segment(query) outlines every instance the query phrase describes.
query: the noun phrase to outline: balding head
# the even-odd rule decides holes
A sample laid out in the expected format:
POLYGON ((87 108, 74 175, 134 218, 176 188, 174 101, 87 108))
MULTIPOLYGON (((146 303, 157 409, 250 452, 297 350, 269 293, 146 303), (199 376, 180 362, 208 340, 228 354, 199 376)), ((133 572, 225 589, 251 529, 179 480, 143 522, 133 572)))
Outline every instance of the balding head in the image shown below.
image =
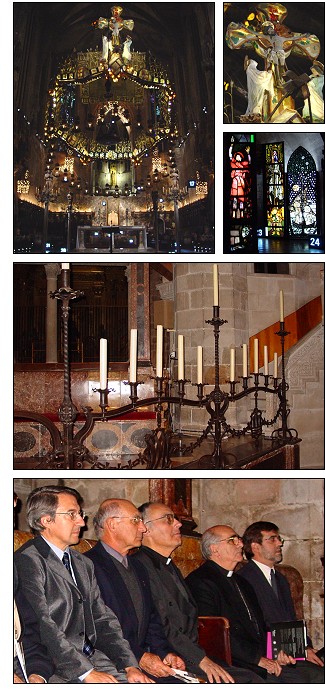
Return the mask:
POLYGON ((203 557, 213 561, 226 570, 233 570, 238 562, 242 561, 242 540, 238 534, 229 526, 223 525, 217 525, 210 528, 203 533, 201 543, 201 549, 203 557))
POLYGON ((99 539, 104 542, 117 551, 124 555, 131 549, 141 546, 142 536, 145 530, 140 513, 133 503, 125 499, 115 499, 111 498, 103 501, 94 517, 94 524, 96 533, 99 539))

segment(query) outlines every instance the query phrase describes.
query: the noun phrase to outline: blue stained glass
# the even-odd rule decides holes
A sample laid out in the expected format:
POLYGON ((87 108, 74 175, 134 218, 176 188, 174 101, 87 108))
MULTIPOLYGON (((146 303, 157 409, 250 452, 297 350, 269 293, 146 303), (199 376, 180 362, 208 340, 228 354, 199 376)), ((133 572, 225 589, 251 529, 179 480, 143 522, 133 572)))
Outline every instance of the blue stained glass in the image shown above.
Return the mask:
POLYGON ((317 236, 316 188, 316 167, 314 159, 308 151, 303 147, 299 146, 290 157, 288 163, 289 214, 289 229, 290 235, 297 236, 317 236))

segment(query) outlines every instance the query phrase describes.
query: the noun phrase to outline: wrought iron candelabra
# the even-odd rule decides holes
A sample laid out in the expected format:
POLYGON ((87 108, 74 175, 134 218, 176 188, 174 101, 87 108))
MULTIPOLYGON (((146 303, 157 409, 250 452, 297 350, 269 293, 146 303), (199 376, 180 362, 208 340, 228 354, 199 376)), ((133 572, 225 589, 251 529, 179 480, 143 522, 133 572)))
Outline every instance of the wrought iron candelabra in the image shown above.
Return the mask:
MULTIPOLYGON (((72 290, 69 283, 69 270, 65 268, 62 272, 62 283, 59 289, 51 293, 51 297, 60 300, 62 304, 64 378, 64 397, 59 409, 59 418, 63 427, 62 434, 50 420, 39 414, 19 411, 15 414, 17 418, 27 418, 44 424, 51 434, 53 450, 45 459, 44 466, 71 469, 83 468, 85 462, 90 463, 92 469, 105 469, 110 468, 125 469, 144 464, 151 469, 171 469, 173 456, 179 456, 179 434, 172 429, 169 410, 172 405, 204 408, 209 415, 206 427, 196 439, 181 450, 182 457, 192 454, 208 437, 212 438, 213 448, 211 454, 205 455, 196 461, 197 467, 213 469, 226 469, 234 466, 223 448, 227 444, 226 437, 238 437, 249 435, 257 444, 264 427, 270 427, 280 421, 280 427, 274 429, 270 438, 277 446, 296 442, 298 438, 297 431, 288 427, 289 410, 287 400, 288 385, 285 376, 285 339, 288 334, 284 321, 280 321, 280 327, 276 334, 280 337, 282 361, 281 368, 281 378, 255 372, 248 376, 238 377, 242 380, 240 392, 236 390, 237 381, 229 381, 229 390, 220 389, 220 376, 219 339, 221 326, 228 322, 220 318, 220 306, 213 306, 213 316, 206 323, 213 326, 214 338, 215 380, 213 390, 204 395, 204 382, 194 384, 197 388, 197 399, 186 399, 185 388, 189 381, 184 379, 172 381, 155 376, 155 395, 144 399, 138 399, 138 381, 125 382, 130 388, 129 403, 114 409, 109 408, 108 396, 114 389, 108 387, 93 390, 99 393, 99 413, 95 413, 88 407, 81 408, 85 418, 84 426, 74 433, 78 411, 71 399, 68 326, 70 302, 84 293, 72 290), (157 428, 146 435, 146 448, 136 458, 116 467, 110 467, 108 463, 103 464, 94 457, 84 445, 84 440, 92 431, 95 421, 104 421, 124 416, 132 411, 154 405, 157 416, 157 428), (246 424, 241 428, 234 428, 227 421, 227 411, 230 406, 250 395, 254 396, 254 407, 246 424), (259 407, 260 394, 272 394, 278 399, 278 406, 272 419, 265 419, 259 407), (167 413, 166 425, 162 424, 167 413)), ((185 463, 176 466, 183 468, 185 463)))

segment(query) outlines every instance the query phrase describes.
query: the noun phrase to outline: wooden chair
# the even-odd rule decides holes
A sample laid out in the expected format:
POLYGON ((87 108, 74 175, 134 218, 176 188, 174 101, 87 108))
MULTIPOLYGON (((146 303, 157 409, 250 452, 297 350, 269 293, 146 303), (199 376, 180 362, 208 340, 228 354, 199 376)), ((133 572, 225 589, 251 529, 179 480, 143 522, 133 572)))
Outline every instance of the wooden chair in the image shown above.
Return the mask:
POLYGON ((205 651, 208 657, 222 660, 231 666, 232 660, 230 642, 230 625, 228 619, 224 617, 204 616, 199 616, 198 621, 198 632, 199 644, 205 651))

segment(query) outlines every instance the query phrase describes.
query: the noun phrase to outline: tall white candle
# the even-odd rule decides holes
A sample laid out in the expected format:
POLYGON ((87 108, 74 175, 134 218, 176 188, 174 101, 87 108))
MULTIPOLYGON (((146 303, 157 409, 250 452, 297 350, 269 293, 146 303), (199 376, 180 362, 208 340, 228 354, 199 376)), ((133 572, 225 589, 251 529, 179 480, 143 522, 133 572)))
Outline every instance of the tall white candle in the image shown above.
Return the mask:
POLYGON ((179 334, 178 339, 178 380, 184 380, 184 336, 179 334))
POLYGON ((235 381, 235 348, 230 348, 230 381, 233 382, 235 381))
POLYGON ((218 270, 218 264, 213 264, 213 291, 214 289, 213 298, 213 302, 214 306, 219 306, 219 291, 218 270))
POLYGON ((266 346, 264 346, 264 375, 268 375, 269 374, 268 361, 268 347, 266 346))
POLYGON ((156 354, 156 376, 158 377, 162 377, 163 375, 163 326, 161 325, 157 325, 157 331, 156 354))
POLYGON ((100 389, 107 389, 107 339, 101 338, 100 341, 100 389))
POLYGON ((62 263, 61 268, 61 270, 69 270, 70 268, 70 264, 68 263, 62 263))
POLYGON ((283 322, 284 320, 284 301, 283 290, 280 290, 280 322, 283 322))
POLYGON ((259 342, 257 338, 255 338, 254 341, 254 373, 257 374, 258 374, 259 370, 259 342))
POLYGON ((197 383, 202 385, 203 381, 203 347, 198 345, 197 350, 197 383))
POLYGON ((137 329, 131 329, 130 340, 130 383, 136 383, 137 379, 137 329))
POLYGON ((248 359, 247 348, 247 344, 243 344, 243 377, 247 377, 248 375, 248 359))
POLYGON ((276 378, 277 378, 278 374, 278 355, 275 351, 274 353, 274 364, 273 377, 276 378))

